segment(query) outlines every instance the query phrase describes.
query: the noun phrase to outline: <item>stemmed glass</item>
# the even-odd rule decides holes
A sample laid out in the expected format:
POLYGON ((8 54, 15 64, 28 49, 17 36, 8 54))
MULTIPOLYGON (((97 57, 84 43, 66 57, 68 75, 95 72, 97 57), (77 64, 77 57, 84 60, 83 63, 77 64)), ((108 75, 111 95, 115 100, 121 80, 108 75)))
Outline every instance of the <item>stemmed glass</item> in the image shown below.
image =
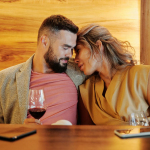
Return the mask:
POLYGON ((43 89, 38 90, 34 90, 30 89, 29 92, 29 101, 28 110, 31 115, 36 119, 40 119, 45 113, 46 111, 46 107, 44 95, 43 89))
POLYGON ((149 122, 147 117, 143 111, 138 112, 134 113, 131 114, 129 119, 130 125, 135 126, 149 126, 149 122))

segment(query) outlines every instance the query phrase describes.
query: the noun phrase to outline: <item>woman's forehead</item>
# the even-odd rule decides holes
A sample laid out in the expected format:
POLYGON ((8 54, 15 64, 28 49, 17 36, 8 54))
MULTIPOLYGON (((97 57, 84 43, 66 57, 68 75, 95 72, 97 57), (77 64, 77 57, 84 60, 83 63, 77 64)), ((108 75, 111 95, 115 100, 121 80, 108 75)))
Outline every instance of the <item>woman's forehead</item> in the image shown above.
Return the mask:
POLYGON ((85 44, 87 43, 77 42, 76 47, 86 47, 84 48, 89 47, 85 44))

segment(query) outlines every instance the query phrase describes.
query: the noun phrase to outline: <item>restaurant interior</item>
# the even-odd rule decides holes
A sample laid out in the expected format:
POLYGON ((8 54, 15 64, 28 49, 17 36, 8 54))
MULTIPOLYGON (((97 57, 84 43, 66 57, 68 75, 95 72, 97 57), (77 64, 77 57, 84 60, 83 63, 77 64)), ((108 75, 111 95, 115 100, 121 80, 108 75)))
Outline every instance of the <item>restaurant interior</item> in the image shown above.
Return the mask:
MULTIPOLYGON (((113 35, 115 37, 123 41, 129 41, 134 48, 135 52, 134 58, 137 60, 138 64, 150 65, 150 25, 150 0, 0 0, 0 71, 7 68, 24 62, 35 53, 37 45, 37 33, 42 21, 50 15, 60 14, 65 16, 70 19, 80 28, 87 24, 96 23, 106 27, 113 35)), ((29 150, 31 149, 40 150, 50 149, 59 150, 63 149, 68 150, 121 150, 146 150, 150 149, 150 136, 144 137, 127 138, 123 139, 114 134, 114 131, 118 129, 125 129, 132 128, 129 126, 106 126, 108 125, 96 126, 85 125, 61 126, 57 125, 51 126, 46 125, 42 126, 38 125, 31 126, 25 125, 16 125, 0 124, 0 132, 3 130, 18 130, 18 128, 27 127, 37 132, 30 135, 14 141, 9 141, 4 139, 0 140, 0 150, 14 149, 29 150)), ((72 57, 76 57, 74 53, 72 57)))

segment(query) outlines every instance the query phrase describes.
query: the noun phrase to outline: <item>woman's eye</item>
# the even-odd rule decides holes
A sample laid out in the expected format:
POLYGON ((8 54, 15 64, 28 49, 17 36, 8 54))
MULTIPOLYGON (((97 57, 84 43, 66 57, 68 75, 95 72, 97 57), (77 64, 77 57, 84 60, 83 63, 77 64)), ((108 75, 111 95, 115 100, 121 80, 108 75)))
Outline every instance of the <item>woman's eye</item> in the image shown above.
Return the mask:
POLYGON ((80 50, 78 49, 76 49, 76 53, 79 53, 80 50))

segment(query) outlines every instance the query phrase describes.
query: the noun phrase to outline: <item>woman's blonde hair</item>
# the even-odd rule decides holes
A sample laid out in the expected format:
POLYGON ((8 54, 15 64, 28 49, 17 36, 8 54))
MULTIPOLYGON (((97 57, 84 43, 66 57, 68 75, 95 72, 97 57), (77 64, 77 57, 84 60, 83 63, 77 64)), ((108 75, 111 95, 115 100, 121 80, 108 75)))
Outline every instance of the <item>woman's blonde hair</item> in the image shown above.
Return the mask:
MULTIPOLYGON (((101 26, 96 24, 91 24, 84 27, 78 32, 77 39, 77 43, 89 48, 91 51, 91 56, 94 56, 94 54, 99 53, 101 58, 101 53, 97 44, 96 45, 97 40, 100 40, 102 43, 104 47, 104 54, 110 63, 112 68, 118 69, 122 69, 126 67, 127 66, 132 66, 136 64, 136 62, 137 61, 133 60, 133 54, 130 52, 129 52, 128 48, 134 49, 130 44, 128 41, 120 41, 111 35, 107 28, 101 26)), ((75 47, 75 51, 77 51, 76 49, 75 47)))

